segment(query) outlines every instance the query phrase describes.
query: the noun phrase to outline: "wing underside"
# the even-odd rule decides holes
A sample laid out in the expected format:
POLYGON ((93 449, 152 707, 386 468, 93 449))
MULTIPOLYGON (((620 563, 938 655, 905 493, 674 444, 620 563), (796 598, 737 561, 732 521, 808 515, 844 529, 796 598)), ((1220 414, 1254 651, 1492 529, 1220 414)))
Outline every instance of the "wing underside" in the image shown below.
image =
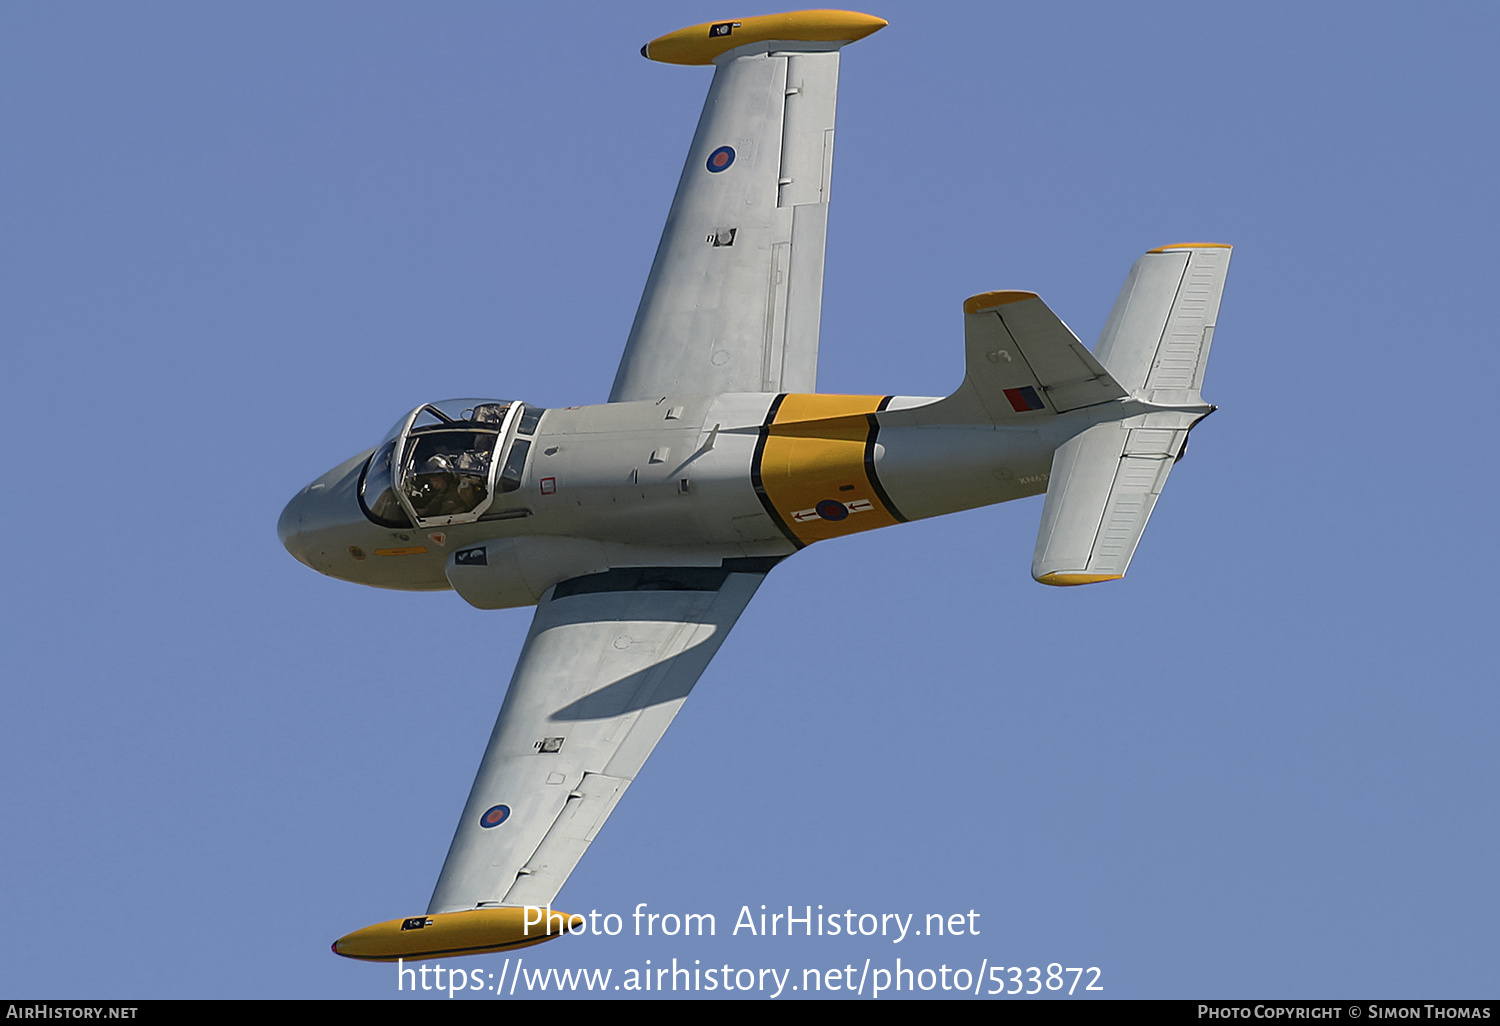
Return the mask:
POLYGON ((790 42, 791 51, 726 56, 719 61, 610 396, 611 403, 654 398, 667 394, 814 391, 839 61, 838 49, 798 53, 790 42))
POLYGON ((494 905, 544 905, 550 903, 671 722, 686 697, 765 576, 766 566, 731 565, 722 568, 692 567, 619 569, 566 581, 553 588, 540 602, 428 910, 429 914, 494 905))

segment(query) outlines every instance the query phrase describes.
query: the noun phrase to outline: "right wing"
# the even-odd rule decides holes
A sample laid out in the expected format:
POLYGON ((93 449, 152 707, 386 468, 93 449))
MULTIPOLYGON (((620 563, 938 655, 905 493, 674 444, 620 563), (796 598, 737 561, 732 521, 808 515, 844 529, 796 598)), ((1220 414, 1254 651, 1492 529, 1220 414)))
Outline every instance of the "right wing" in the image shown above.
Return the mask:
POLYGON ((621 568, 564 581, 543 595, 428 909, 428 914, 500 905, 549 905, 643 764, 775 560, 725 560, 725 566, 621 568))
POLYGON ((813 11, 694 26, 654 41, 641 51, 650 58, 678 63, 716 63, 715 73, 610 396, 611 403, 647 399, 669 394, 718 394, 728 392, 814 392, 840 46, 885 26, 883 20, 849 12, 813 11))

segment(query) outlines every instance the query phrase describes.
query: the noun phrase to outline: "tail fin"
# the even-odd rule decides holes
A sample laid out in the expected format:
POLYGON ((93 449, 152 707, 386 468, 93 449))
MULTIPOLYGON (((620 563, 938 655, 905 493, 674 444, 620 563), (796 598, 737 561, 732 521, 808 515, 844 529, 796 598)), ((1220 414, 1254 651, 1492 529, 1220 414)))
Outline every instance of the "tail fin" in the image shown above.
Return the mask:
POLYGON ((1082 407, 1124 398, 1127 394, 1065 324, 1033 292, 1005 291, 975 295, 964 302, 966 370, 965 381, 953 395, 920 409, 920 416, 933 423, 1020 424, 1041 420, 1082 407))
POLYGON ((1143 403, 1167 407, 1123 420, 1097 424, 1058 448, 1054 457, 1032 568, 1034 579, 1052 585, 1076 585, 1123 577, 1170 471, 1184 451, 1189 429, 1214 409, 1202 402, 1201 389, 1230 254, 1229 246, 1202 243, 1167 247, 1149 252, 1133 265, 1094 354, 1124 389, 1143 403))

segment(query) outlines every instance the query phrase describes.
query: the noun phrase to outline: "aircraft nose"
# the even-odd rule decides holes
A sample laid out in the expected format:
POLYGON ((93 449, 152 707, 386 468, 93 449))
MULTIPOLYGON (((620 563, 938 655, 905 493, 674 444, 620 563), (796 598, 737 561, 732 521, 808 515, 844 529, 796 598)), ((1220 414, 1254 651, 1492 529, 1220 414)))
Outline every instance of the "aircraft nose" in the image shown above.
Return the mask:
POLYGON ((306 487, 288 502, 281 513, 277 525, 277 533, 282 544, 291 555, 306 565, 311 566, 302 536, 309 491, 306 487))
POLYGON ((278 536, 284 547, 291 551, 292 540, 300 525, 300 512, 297 507, 301 495, 291 500, 282 511, 278 520, 277 527, 278 536))
POLYGON ((298 561, 320 572, 338 576, 331 554, 344 551, 351 544, 363 544, 361 536, 371 525, 361 512, 356 494, 361 469, 369 455, 368 451, 339 465, 305 487, 286 504, 278 519, 277 532, 283 546, 298 561))

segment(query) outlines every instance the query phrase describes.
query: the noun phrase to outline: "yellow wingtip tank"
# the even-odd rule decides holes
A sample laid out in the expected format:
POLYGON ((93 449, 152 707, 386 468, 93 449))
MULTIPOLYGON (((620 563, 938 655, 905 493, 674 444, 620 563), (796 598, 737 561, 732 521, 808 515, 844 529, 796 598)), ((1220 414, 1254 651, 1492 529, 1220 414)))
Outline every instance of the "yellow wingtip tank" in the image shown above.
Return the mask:
POLYGON ((345 935, 332 944, 333 952, 345 957, 369 961, 415 960, 504 951, 541 943, 567 933, 583 917, 557 912, 548 908, 526 906, 476 909, 397 919, 375 924, 345 935))
POLYGON ((1097 574, 1053 572, 1037 578, 1039 583, 1055 586, 1074 586, 1113 580, 1121 579, 1124 574, 1097 574))
POLYGON ((791 12, 704 23, 680 29, 653 40, 641 48, 642 55, 654 61, 687 65, 707 65, 730 50, 753 43, 770 41, 848 43, 861 39, 886 26, 888 22, 883 19, 862 13, 828 9, 791 12))

